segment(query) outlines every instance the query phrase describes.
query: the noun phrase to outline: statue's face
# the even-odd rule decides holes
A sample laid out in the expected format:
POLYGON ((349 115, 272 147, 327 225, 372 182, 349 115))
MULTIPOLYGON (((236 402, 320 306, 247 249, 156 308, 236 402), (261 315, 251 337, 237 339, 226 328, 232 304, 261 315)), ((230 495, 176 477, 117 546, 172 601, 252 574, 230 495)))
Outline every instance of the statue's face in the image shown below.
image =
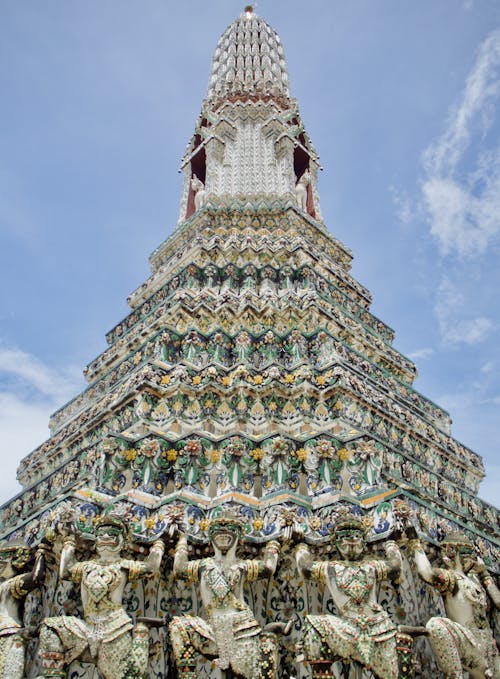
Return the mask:
POLYGON ((347 560, 354 561, 359 560, 363 554, 365 549, 365 540, 364 535, 361 531, 349 529, 344 531, 339 531, 336 536, 335 542, 337 549, 343 558, 347 560))
POLYGON ((233 531, 226 528, 221 528, 212 532, 211 539, 213 544, 222 554, 226 554, 236 543, 238 539, 238 535, 236 531, 233 531))
POLYGON ((96 550, 99 556, 102 556, 119 554, 123 546, 124 538, 122 531, 118 527, 104 525, 98 528, 96 534, 96 550))

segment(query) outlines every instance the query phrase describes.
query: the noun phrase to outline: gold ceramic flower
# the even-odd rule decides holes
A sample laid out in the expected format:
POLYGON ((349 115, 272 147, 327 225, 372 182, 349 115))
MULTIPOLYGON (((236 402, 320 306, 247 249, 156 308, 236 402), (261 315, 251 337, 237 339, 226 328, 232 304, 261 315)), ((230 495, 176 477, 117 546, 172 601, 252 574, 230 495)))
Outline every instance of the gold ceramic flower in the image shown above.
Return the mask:
POLYGON ((254 460, 258 461, 262 460, 265 454, 263 449, 259 448, 254 448, 250 453, 252 457, 254 460))
POLYGON ((307 449, 303 448, 299 448, 296 452, 296 456, 299 461, 303 462, 307 459, 308 453, 307 449))
POLYGON ((349 460, 351 456, 351 455, 350 451, 346 448, 342 448, 340 449, 339 449, 337 454, 338 454, 339 459, 344 462, 349 460))
POLYGON ((172 448, 166 451, 166 459, 170 462, 174 462, 177 458, 177 451, 174 449, 172 448))

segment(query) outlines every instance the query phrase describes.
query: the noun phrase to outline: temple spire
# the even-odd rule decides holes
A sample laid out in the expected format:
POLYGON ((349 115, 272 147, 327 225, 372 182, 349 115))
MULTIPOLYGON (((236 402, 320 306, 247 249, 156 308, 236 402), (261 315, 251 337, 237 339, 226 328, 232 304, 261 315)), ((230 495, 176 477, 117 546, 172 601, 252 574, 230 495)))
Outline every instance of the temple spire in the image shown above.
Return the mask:
POLYGON ((183 160, 184 183, 179 222, 184 222, 206 205, 230 207, 257 207, 263 203, 285 208, 293 207, 321 222, 317 188, 318 158, 301 121, 297 103, 290 95, 289 81, 283 46, 277 33, 248 4, 243 12, 224 32, 218 42, 213 58, 207 93, 202 105, 202 110, 183 160))
POLYGON ((214 54, 207 96, 207 100, 213 103, 222 98, 249 95, 257 96, 266 95, 274 95, 278 97, 289 97, 288 76, 284 52, 280 39, 276 32, 254 12, 252 6, 247 6, 239 18, 228 27, 219 40, 214 54))

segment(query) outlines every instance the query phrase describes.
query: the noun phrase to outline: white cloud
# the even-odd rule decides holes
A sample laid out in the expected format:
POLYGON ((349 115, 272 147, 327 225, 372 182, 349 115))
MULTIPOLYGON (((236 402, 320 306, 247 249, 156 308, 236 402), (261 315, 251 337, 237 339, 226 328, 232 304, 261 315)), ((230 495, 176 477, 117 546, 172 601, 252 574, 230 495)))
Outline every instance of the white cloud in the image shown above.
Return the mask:
POLYGON ((461 391, 450 393, 441 394, 439 397, 439 405, 450 412, 466 411, 468 409, 472 409, 478 401, 480 397, 476 389, 470 387, 470 385, 466 385, 466 387, 461 391))
POLYGON ((74 395, 75 388, 81 383, 81 379, 77 379, 73 369, 58 372, 46 366, 35 357, 19 349, 13 348, 0 348, 0 380, 10 376, 19 379, 18 387, 24 386, 36 391, 45 397, 55 402, 64 402, 74 395))
POLYGON ((434 349, 429 347, 418 349, 412 352, 407 354, 408 358, 413 361, 424 360, 431 357, 434 353, 434 349))
MULTIPOLYGON (((500 64, 500 29, 492 32, 481 45, 474 67, 467 78, 462 98, 458 106, 453 109, 449 117, 447 129, 437 142, 430 146, 424 154, 424 163, 429 174, 446 174, 454 171, 470 141, 471 136, 475 130, 475 120, 479 114, 481 121, 486 122, 482 113, 487 106, 491 104, 500 92, 500 81, 498 71, 500 64)), ((491 115, 487 122, 491 124, 491 115)))
POLYGON ((470 150, 475 140, 483 138, 494 122, 500 91, 500 30, 494 30, 482 44, 475 63, 467 79, 460 102, 451 111, 445 132, 422 154, 426 176, 422 183, 422 200, 432 234, 436 238, 443 253, 448 254, 455 252, 461 256, 473 256, 483 253, 491 242, 500 235, 500 145, 496 141, 494 153, 477 155, 473 170, 461 168, 465 153, 470 150))
POLYGON ((471 256, 482 254, 500 232, 500 168, 496 163, 488 167, 483 166, 481 170, 475 172, 476 184, 480 186, 479 195, 474 195, 475 188, 463 185, 453 178, 431 177, 423 183, 422 188, 424 204, 431 227, 431 233, 437 240, 444 255, 455 251, 461 256, 471 256))
POLYGON ((448 278, 444 276, 438 289, 434 310, 439 324, 441 337, 445 343, 475 345, 485 340, 495 326, 492 320, 483 316, 470 317, 469 305, 463 292, 448 278))
POLYGON ((498 396, 495 396, 483 399, 481 402, 482 405, 487 405, 491 404, 496 405, 500 405, 500 395, 496 395, 498 396))
POLYGON ((466 320, 456 320, 451 323, 447 322, 441 322, 441 332, 444 341, 454 344, 463 343, 469 345, 474 345, 484 341, 489 334, 493 327, 493 323, 489 318, 482 317, 466 320))
POLYGON ((2 473, 0 477, 0 504, 19 492, 21 488, 16 479, 16 473, 18 465, 21 459, 48 438, 48 420, 53 410, 53 404, 31 404, 9 393, 0 393, 0 429, 2 433, 1 447, 2 473))
POLYGON ((415 209, 410 198, 406 192, 399 189, 392 185, 388 187, 391 195, 392 201, 396 209, 396 215, 402 224, 407 225, 414 219, 415 213, 415 209))
POLYGON ((16 471, 20 460, 49 437, 48 421, 51 414, 68 400, 81 391, 83 384, 82 378, 74 368, 55 370, 47 366, 35 357, 17 348, 0 348, 0 417, 2 473, 0 477, 0 503, 7 500, 22 490, 16 480, 16 471))
POLYGON ((496 366, 495 361, 488 361, 482 365, 480 369, 481 373, 486 375, 489 374, 493 373, 493 370, 494 372, 496 366))

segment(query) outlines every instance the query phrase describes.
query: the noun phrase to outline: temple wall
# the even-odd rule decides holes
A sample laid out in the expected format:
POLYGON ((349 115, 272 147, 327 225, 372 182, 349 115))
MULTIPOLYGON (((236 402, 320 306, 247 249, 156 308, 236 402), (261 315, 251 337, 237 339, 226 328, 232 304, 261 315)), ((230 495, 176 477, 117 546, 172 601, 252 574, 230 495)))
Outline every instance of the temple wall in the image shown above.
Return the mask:
MULTIPOLYGON (((270 582, 264 581, 246 585, 245 596, 260 625, 276 620, 294 619, 291 635, 281 639, 280 650, 281 657, 279 678, 296 677, 307 679, 311 676, 308 666, 295 662, 297 642, 301 642, 304 614, 337 613, 327 589, 323 586, 302 580, 297 572, 292 548, 285 547, 281 554, 277 571, 270 582)), ((175 615, 204 615, 198 586, 189 586, 172 578, 172 556, 164 561, 162 573, 147 580, 128 584, 124 599, 124 607, 133 618, 138 616, 165 617, 168 621, 175 615)), ((397 584, 383 583, 379 590, 378 600, 389 613, 396 624, 421 625, 432 615, 442 615, 444 611, 441 598, 418 579, 405 555, 401 580, 397 584)), ((25 612, 25 625, 37 627, 44 617, 59 615, 82 615, 78 586, 57 579, 55 570, 51 569, 44 587, 28 596, 25 612)), ((176 677, 167 628, 151 630, 149 678, 176 677)), ((441 678, 427 642, 421 639, 416 642, 417 669, 415 679, 441 678)), ((72 679, 100 679, 93 665, 74 661, 66 675, 72 679)), ((35 679, 40 669, 36 636, 28 645, 26 679, 35 679)), ((199 677, 215 677, 210 662, 198 662, 199 677)), ((256 558, 257 550, 245 544, 239 553, 242 557, 256 558)), ((331 553, 329 545, 316 550, 320 558, 327 558, 331 553)), ((198 554, 208 554, 206 545, 199 544, 198 554)), ((334 666, 334 676, 340 677, 340 667, 334 666)), ((362 676, 371 679, 372 675, 365 671, 362 676)), ((381 556, 378 544, 375 554, 381 556)))

